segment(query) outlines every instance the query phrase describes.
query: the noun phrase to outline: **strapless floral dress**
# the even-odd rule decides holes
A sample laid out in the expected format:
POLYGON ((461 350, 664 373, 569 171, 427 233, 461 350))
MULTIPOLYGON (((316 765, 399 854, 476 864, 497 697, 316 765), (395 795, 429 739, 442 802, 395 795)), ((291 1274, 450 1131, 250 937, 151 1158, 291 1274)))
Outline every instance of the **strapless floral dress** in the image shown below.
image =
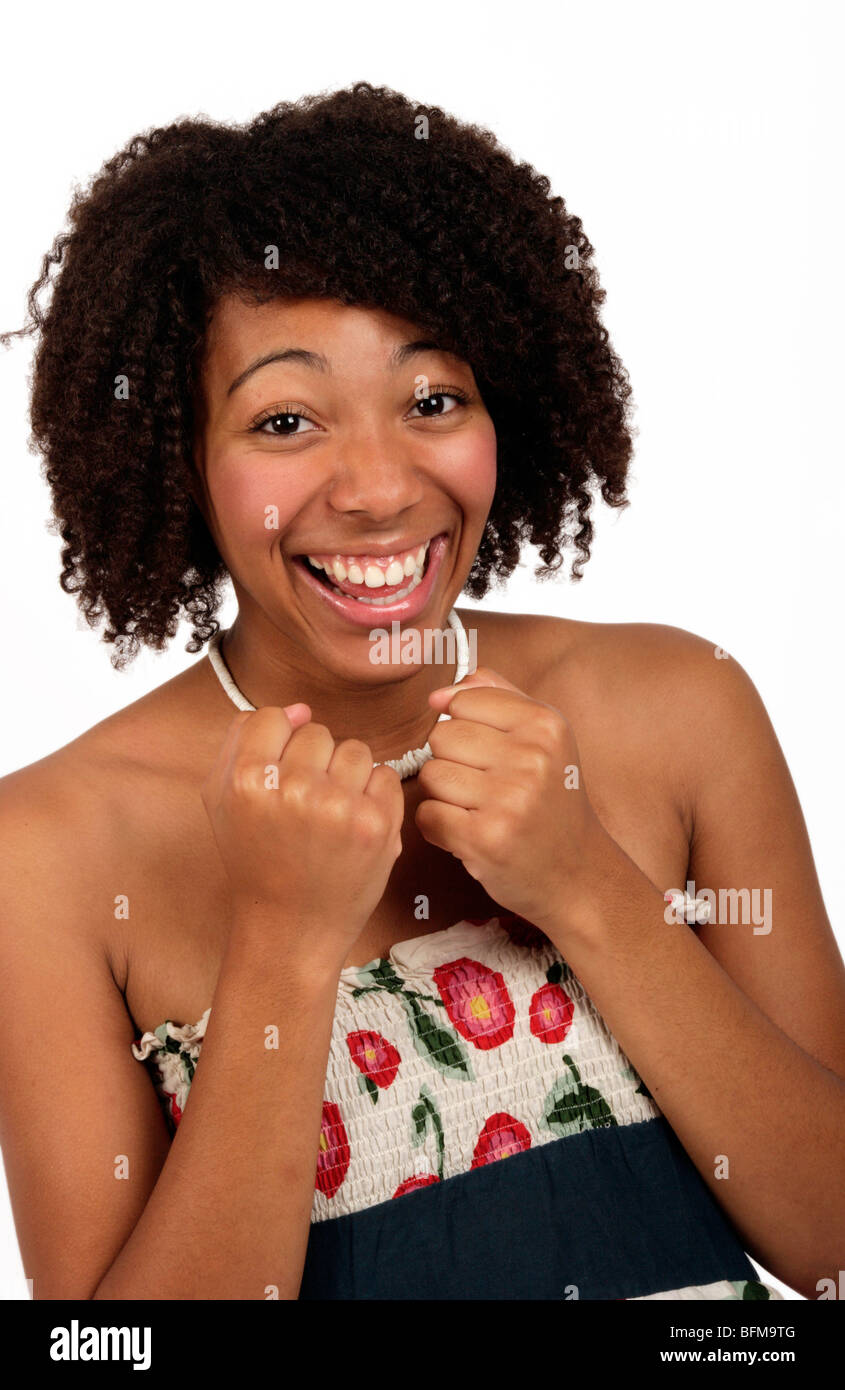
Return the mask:
MULTIPOLYGON (((737 1234, 570 967, 550 940, 525 920, 510 915, 464 922, 393 946, 387 956, 341 972, 326 1077, 309 1238, 300 1299, 526 1299, 691 1300, 779 1299, 780 1293, 759 1280, 737 1234)), ((196 1023, 165 1022, 133 1043, 133 1055, 149 1069, 173 1135, 186 1107, 211 1008, 196 1023)))

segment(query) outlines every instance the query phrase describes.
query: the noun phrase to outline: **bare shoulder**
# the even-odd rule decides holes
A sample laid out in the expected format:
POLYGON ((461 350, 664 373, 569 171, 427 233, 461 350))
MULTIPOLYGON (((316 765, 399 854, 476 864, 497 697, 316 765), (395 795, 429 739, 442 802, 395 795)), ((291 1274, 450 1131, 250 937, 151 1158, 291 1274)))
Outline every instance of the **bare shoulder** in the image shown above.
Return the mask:
POLYGON ((120 835, 124 813, 133 817, 139 808, 137 791, 157 780, 180 780, 195 763, 202 732, 202 718, 198 718, 193 691, 202 684, 195 669, 187 670, 111 714, 62 747, 32 763, 0 778, 0 816, 17 844, 36 843, 45 832, 59 849, 67 837, 95 835, 100 843, 108 843, 110 832, 120 835))
POLYGON ((125 771, 133 759, 116 759, 109 738, 95 729, 67 746, 0 779, 0 1140, 22 1257, 36 1298, 88 1298, 135 1225, 166 1156, 168 1139, 152 1087, 129 1049, 137 1033, 125 1001, 125 966, 130 924, 118 919, 114 898, 126 888, 121 856, 132 793, 125 771), (103 1154, 132 1153, 135 1182, 114 1184, 111 1163, 103 1164, 103 1154))
POLYGON ((6 852, 58 860, 94 841, 103 847, 119 826, 114 817, 122 805, 131 802, 132 783, 143 776, 148 765, 144 729, 138 717, 138 701, 97 724, 67 744, 37 760, 0 778, 0 824, 6 852))
POLYGON ((740 664, 711 638, 671 625, 645 622, 601 623, 530 614, 485 613, 485 635, 491 662, 506 675, 538 698, 546 699, 563 688, 574 694, 577 688, 601 707, 610 702, 628 704, 632 714, 640 713, 647 717, 664 712, 668 717, 683 722, 683 711, 720 693, 730 701, 742 690, 750 691, 752 682, 740 664))
POLYGON ((780 749, 762 698, 745 666, 713 638, 677 626, 655 623, 577 623, 573 632, 562 635, 560 652, 546 664, 543 678, 553 690, 567 689, 574 671, 579 696, 612 720, 620 738, 628 736, 642 749, 650 748, 668 765, 680 798, 691 807, 702 783, 718 773, 719 766, 735 761, 740 748, 757 750, 762 759, 780 749))
POLYGON ((44 946, 57 945, 57 932, 92 950, 113 937, 115 897, 119 892, 130 861, 146 858, 160 829, 162 806, 174 804, 184 784, 184 770, 175 750, 181 746, 174 723, 172 681, 106 718, 64 746, 0 779, 0 861, 3 870, 0 900, 0 931, 6 921, 16 932, 23 921, 34 948, 39 937, 38 922, 50 923, 44 946))
POLYGON ((752 743, 764 752, 778 745, 760 694, 743 665, 712 638, 679 627, 657 623, 596 623, 542 615, 486 614, 487 661, 534 698, 556 706, 569 719, 579 737, 613 746, 618 761, 646 761, 665 782, 665 788, 689 825, 702 781, 713 777, 718 764, 734 758, 738 747, 752 743))
POLYGON ((0 779, 0 842, 2 846, 2 891, 0 895, 0 947, 7 965, 16 959, 18 944, 23 947, 34 971, 39 972, 47 960, 74 951, 92 958, 95 969, 111 970, 108 959, 97 945, 107 939, 100 930, 105 901, 103 886, 114 858, 113 847, 119 834, 119 820, 115 816, 117 798, 109 795, 110 780, 107 768, 70 745, 0 779))

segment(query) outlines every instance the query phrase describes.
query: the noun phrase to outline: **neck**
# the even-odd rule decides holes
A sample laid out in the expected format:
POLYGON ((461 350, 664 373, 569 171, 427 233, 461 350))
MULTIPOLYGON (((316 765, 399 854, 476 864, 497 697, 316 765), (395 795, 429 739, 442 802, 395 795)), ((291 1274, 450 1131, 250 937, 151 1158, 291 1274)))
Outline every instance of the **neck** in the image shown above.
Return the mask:
POLYGON ((367 743, 376 761, 397 757, 426 743, 439 717, 427 703, 430 691, 454 683, 456 663, 374 668, 387 676, 380 684, 328 669, 310 656, 309 650, 269 625, 262 616, 257 622, 245 617, 242 609, 220 646, 221 654, 237 687, 251 704, 284 706, 301 700, 311 708, 313 721, 326 725, 335 739, 358 738, 367 743), (397 669, 403 673, 397 680, 397 669))

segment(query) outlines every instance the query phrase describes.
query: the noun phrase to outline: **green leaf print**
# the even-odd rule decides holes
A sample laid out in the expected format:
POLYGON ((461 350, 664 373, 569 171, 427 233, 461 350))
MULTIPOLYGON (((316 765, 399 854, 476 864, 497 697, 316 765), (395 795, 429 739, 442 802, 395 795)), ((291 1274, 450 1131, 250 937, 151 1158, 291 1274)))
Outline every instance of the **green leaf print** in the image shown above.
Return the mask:
POLYGON ((419 1100, 412 1110, 411 1115, 414 1126, 414 1132, 412 1136, 412 1143, 415 1148, 419 1146, 426 1134, 429 1122, 435 1134, 438 1157, 437 1169, 439 1178, 443 1180, 445 1147, 442 1121, 434 1099, 426 1086, 422 1085, 420 1089, 419 1100))
POLYGON ((761 1283, 757 1281, 750 1280, 745 1282, 742 1297, 743 1300, 768 1300, 770 1296, 768 1289, 761 1283))
POLYGON ((638 1083, 635 1088, 635 1094, 640 1094, 649 1100, 654 1101, 653 1097, 645 1083, 634 1068, 629 1063, 621 1068, 620 1073, 622 1077, 629 1081, 638 1083))
POLYGON ((563 1060, 571 1072, 575 1082, 574 1087, 569 1077, 562 1077, 557 1080, 544 1101, 544 1113, 539 1123, 541 1128, 545 1128, 562 1137, 593 1128, 614 1126, 618 1124, 609 1106, 598 1090, 582 1083, 577 1067, 568 1055, 564 1055, 563 1060))
POLYGON ((381 958, 374 966, 358 971, 359 978, 371 981, 371 983, 362 987, 356 987, 352 992, 354 998, 375 988, 383 989, 389 992, 398 992, 404 988, 404 982, 396 973, 392 965, 386 958, 381 958))
POLYGON ((434 1021, 421 1007, 421 1001, 434 1003, 441 1008, 446 1008, 442 1000, 408 988, 389 961, 381 958, 375 966, 358 972, 358 977, 373 982, 352 989, 353 997, 379 990, 386 990, 400 998, 407 1014, 413 1043, 418 1054, 434 1064, 442 1073, 455 1079, 474 1080, 474 1073, 466 1051, 456 1033, 434 1021))
POLYGON ((416 1050, 430 1061, 445 1075, 461 1079, 475 1079, 465 1050, 455 1034, 436 1023, 423 1011, 415 1000, 408 1000, 409 1023, 416 1050))
POLYGON ((554 984, 562 984, 568 980, 570 976, 570 971, 565 961, 556 961, 551 964, 546 972, 546 978, 549 983, 554 984))
POLYGON ((374 1104, 378 1104, 379 1094, 379 1088, 371 1077, 358 1072, 357 1079, 359 1090, 363 1093, 369 1094, 370 1098, 374 1104))

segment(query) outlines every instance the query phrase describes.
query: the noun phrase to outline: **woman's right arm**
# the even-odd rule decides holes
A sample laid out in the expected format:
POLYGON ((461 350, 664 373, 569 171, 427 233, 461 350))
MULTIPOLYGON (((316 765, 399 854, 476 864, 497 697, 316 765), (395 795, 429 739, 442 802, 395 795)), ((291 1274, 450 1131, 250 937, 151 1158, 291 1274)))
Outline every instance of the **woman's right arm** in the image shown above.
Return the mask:
POLYGON ((0 826, 10 834, 0 924, 0 1129, 21 1252, 35 1298, 132 1299, 296 1299, 310 1231, 327 1061, 340 967, 381 895, 399 849, 403 802, 399 778, 388 768, 373 769, 370 751, 354 740, 336 745, 322 725, 293 729, 281 709, 237 715, 203 795, 230 882, 231 927, 191 1094, 171 1145, 147 1071, 130 1054, 134 1030, 101 948, 44 913, 45 900, 62 890, 57 912, 73 911, 75 897, 67 864, 59 884, 37 866, 38 825, 20 826, 11 778, 4 781, 0 826), (279 762, 278 786, 267 785, 266 769, 279 762))
POLYGON ((306 948, 322 923, 290 923, 288 932, 256 909, 232 919, 230 936, 190 1093, 167 1159, 136 1226, 91 1296, 96 1299, 232 1299, 297 1298, 302 1275, 314 1196, 323 1097, 340 962, 334 970, 317 966, 306 948))

